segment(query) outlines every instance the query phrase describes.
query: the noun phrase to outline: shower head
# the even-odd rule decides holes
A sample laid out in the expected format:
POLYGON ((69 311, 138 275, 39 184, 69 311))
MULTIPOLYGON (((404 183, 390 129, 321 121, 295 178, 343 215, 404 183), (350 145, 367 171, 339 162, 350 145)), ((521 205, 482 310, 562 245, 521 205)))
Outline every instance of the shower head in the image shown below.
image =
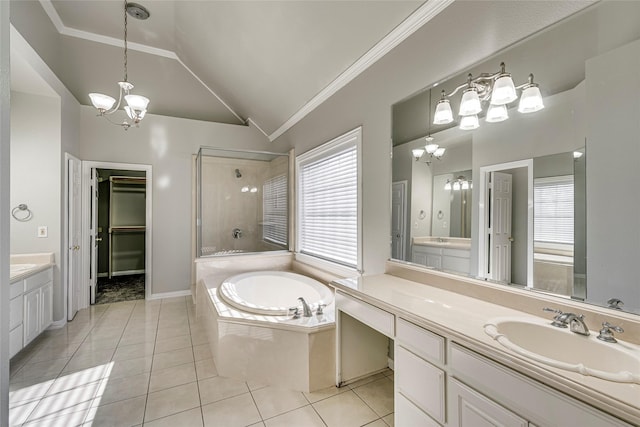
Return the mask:
POLYGON ((236 178, 241 178, 242 176, 242 175, 239 169, 235 169, 235 172, 236 178))

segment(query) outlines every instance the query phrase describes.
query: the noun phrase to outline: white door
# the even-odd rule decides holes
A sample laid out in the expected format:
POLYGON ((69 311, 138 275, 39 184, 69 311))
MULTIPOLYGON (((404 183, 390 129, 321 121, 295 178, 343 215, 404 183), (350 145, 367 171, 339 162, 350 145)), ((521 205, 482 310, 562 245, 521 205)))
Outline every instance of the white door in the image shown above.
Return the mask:
POLYGON ((494 280, 509 283, 511 282, 511 244, 513 239, 511 235, 512 229, 512 174, 497 172, 490 172, 490 185, 488 225, 489 270, 487 277, 494 280))
POLYGON ((406 182, 394 182, 392 185, 392 252, 391 257, 394 259, 405 260, 406 236, 406 182))
POLYGON ((90 271, 89 275, 90 297, 90 303, 95 304, 97 282, 98 246, 98 218, 98 183, 97 168, 91 168, 90 177, 91 181, 90 186, 90 200, 91 202, 89 231, 90 253, 90 271))
MULTIPOLYGON (((72 320, 81 306, 80 299, 84 293, 82 287, 82 262, 80 247, 82 239, 82 223, 81 216, 82 212, 81 203, 81 161, 75 158, 69 157, 68 162, 68 234, 68 267, 67 271, 68 279, 68 307, 67 320, 72 320)), ((85 306, 86 302, 81 305, 85 306)))

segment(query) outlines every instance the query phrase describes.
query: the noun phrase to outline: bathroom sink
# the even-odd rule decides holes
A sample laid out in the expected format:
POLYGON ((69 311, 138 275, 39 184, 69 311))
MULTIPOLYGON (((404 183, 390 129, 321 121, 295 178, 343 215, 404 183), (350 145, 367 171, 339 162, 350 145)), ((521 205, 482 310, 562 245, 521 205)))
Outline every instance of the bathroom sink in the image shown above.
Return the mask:
POLYGON ((27 270, 35 267, 37 265, 35 264, 10 264, 10 273, 15 273, 27 270))
POLYGON ((620 340, 616 343, 608 343, 597 339, 597 332, 591 331, 591 335, 585 336, 574 333, 567 329, 551 326, 549 321, 534 318, 522 317, 506 317, 489 320, 484 326, 485 332, 503 346, 525 357, 554 367, 616 382, 630 382, 640 384, 640 347, 620 340))

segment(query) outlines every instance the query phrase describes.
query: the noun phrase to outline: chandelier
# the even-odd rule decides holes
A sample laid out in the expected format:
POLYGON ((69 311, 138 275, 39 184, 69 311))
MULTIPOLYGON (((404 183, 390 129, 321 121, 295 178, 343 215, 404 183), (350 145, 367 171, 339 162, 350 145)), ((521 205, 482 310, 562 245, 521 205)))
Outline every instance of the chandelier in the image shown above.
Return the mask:
POLYGON ((120 89, 117 103, 113 97, 99 93, 88 93, 93 105, 99 112, 98 116, 105 117, 110 123, 122 126, 126 131, 133 125, 137 126, 144 117, 149 103, 149 99, 143 96, 131 94, 134 85, 128 82, 127 67, 127 55, 128 51, 127 42, 127 26, 128 22, 127 15, 130 14, 135 18, 143 20, 149 18, 149 13, 146 8, 135 3, 127 3, 125 0, 124 5, 124 79, 118 83, 120 89), (131 123, 126 120, 121 123, 117 123, 110 120, 107 116, 113 114, 119 109, 123 99, 128 104, 123 107, 131 123))
MULTIPOLYGON (((446 149, 433 142, 435 138, 431 136, 430 131, 430 124, 428 119, 428 131, 427 135, 425 139, 427 143, 424 148, 416 148, 411 151, 415 161, 419 161, 426 153, 425 163, 429 165, 433 159, 440 160, 443 156, 446 149)), ((431 116, 431 89, 429 92, 428 114, 427 118, 431 116)))
POLYGON ((493 73, 483 73, 475 77, 468 73, 467 82, 460 85, 448 94, 443 90, 440 99, 437 104, 432 124, 443 125, 453 122, 453 113, 448 99, 464 88, 459 109, 460 123, 459 128, 463 130, 472 130, 479 127, 478 114, 483 111, 482 102, 489 102, 486 114, 486 121, 490 123, 500 122, 509 119, 507 105, 518 99, 517 90, 521 91, 518 108, 518 112, 526 114, 538 111, 544 108, 541 94, 538 84, 533 82, 533 74, 529 74, 528 81, 516 87, 509 73, 505 72, 505 64, 503 61, 500 65, 500 71, 493 73))

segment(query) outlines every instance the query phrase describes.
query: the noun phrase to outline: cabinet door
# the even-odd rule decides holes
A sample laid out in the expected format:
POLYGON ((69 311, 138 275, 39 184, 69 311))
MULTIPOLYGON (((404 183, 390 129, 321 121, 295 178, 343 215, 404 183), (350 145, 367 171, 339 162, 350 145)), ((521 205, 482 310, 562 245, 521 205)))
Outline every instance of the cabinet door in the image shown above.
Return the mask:
POLYGON ((23 324, 24 330, 24 346, 31 342, 40 332, 40 321, 39 317, 40 305, 40 300, 41 292, 39 288, 24 295, 24 320, 23 324))
POLYGON ((39 332, 41 332, 51 325, 52 321, 52 282, 50 282, 41 288, 40 309, 40 319, 39 332))
POLYGON ((426 266, 431 267, 438 269, 442 269, 442 256, 440 255, 427 254, 426 257, 426 266))
POLYGON ((528 422, 510 411, 452 378, 449 384, 449 394, 448 398, 449 408, 449 421, 451 426, 462 427, 528 427, 528 422))
POLYGON ((420 252, 414 250, 412 254, 412 262, 418 264, 424 265, 427 266, 427 254, 420 252))

